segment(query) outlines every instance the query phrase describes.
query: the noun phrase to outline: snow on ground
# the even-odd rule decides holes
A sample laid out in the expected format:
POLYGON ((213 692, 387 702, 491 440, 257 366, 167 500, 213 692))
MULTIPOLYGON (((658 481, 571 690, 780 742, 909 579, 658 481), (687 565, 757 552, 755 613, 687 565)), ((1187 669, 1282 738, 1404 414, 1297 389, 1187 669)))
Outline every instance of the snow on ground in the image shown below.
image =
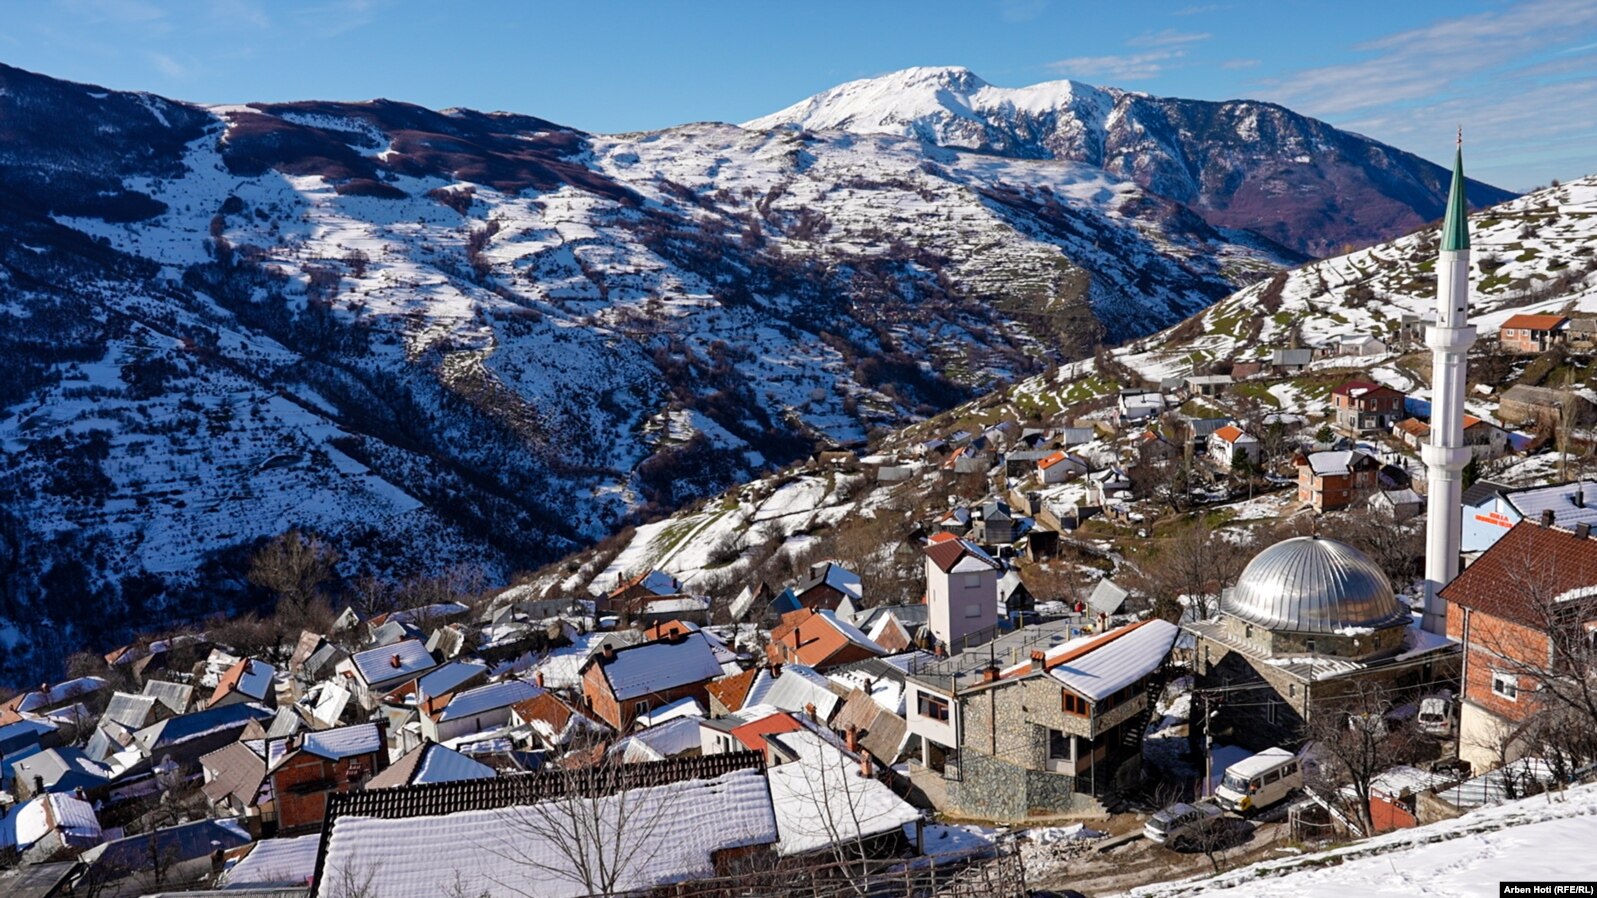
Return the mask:
POLYGON ((1597 836, 1597 785, 1587 785, 1487 808, 1427 826, 1401 830, 1326 851, 1261 862, 1212 877, 1136 888, 1130 894, 1150 898, 1173 898, 1213 894, 1237 898, 1291 896, 1298 898, 1348 898, 1352 896, 1421 895, 1437 898, 1495 898, 1504 880, 1559 882, 1590 880, 1590 849, 1597 836))

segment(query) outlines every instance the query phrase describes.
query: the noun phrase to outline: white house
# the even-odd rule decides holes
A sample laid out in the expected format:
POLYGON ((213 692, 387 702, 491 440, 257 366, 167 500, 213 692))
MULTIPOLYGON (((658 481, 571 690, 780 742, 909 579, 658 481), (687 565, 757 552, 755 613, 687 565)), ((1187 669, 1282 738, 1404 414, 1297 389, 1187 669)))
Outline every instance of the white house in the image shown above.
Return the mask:
POLYGON ((1081 457, 1057 451, 1038 461, 1037 468, 1039 478, 1043 484, 1058 484, 1072 477, 1086 474, 1089 469, 1088 463, 1081 457))
POLYGON ((947 534, 939 534, 925 547, 927 590, 929 613, 928 627, 951 654, 961 650, 963 638, 995 626, 999 617, 998 581, 1001 565, 973 542, 947 534))
POLYGON ((1229 424, 1216 430, 1209 438, 1207 444, 1211 458, 1222 467, 1231 468, 1238 451, 1245 454, 1251 464, 1257 465, 1261 456, 1261 445, 1258 439, 1242 430, 1234 424, 1229 424))
POLYGON ((1125 390, 1119 394, 1115 417, 1117 424, 1151 419, 1161 414, 1167 407, 1166 396, 1156 391, 1134 390, 1125 390))

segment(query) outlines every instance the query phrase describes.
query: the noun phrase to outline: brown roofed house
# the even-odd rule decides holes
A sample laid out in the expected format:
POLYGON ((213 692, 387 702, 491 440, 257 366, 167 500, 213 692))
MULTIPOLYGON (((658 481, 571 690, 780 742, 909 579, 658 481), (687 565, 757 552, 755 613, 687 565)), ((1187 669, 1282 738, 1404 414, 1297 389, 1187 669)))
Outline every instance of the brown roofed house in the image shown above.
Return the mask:
POLYGON ((1504 321, 1499 330, 1499 344, 1505 350, 1521 354, 1537 354, 1545 352, 1563 340, 1569 321, 1566 316, 1555 314, 1516 314, 1504 321))

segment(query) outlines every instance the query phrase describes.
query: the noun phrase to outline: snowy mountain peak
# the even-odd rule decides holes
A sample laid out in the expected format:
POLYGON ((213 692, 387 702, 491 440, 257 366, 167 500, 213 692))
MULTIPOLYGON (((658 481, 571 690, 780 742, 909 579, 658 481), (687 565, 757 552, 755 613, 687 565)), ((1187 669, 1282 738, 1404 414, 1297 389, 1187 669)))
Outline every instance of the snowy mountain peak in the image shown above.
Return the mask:
MULTIPOLYGON (((1449 176, 1444 168, 1407 153, 1272 104, 1246 100, 1219 102, 1164 98, 1061 79, 1018 88, 996 87, 960 66, 907 69, 840 85, 775 113, 746 122, 743 127, 762 131, 780 127, 902 135, 940 146, 1018 158, 1063 160, 1089 164, 1191 208, 1214 227, 1252 230, 1297 251, 1322 256, 1395 235, 1441 216, 1449 176)), ((1468 193, 1475 207, 1504 201, 1514 195, 1474 181, 1468 193)))

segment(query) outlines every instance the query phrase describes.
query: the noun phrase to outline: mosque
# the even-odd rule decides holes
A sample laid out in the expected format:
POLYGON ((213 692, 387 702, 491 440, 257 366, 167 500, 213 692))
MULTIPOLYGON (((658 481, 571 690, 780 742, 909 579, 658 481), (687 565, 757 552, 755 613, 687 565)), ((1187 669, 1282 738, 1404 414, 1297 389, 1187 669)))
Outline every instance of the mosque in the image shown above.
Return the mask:
POLYGON ((1433 354, 1431 443, 1421 448, 1427 470, 1428 502, 1424 604, 1417 614, 1400 600, 1382 569, 1362 552, 1340 541, 1317 536, 1291 538, 1264 549, 1247 565, 1234 587, 1225 591, 1215 618, 1184 625, 1194 638, 1193 659, 1200 702, 1193 714, 1210 713, 1209 737, 1254 750, 1300 743, 1314 715, 1346 707, 1344 699, 1361 684, 1378 684, 1391 695, 1411 699, 1443 687, 1458 688, 1460 646, 1445 636, 1445 605, 1438 592, 1458 574, 1462 520, 1462 472, 1471 457, 1462 434, 1467 353, 1475 338, 1475 328, 1467 323, 1470 255, 1461 144, 1455 162, 1439 248, 1436 323, 1428 329, 1426 341, 1433 354))

